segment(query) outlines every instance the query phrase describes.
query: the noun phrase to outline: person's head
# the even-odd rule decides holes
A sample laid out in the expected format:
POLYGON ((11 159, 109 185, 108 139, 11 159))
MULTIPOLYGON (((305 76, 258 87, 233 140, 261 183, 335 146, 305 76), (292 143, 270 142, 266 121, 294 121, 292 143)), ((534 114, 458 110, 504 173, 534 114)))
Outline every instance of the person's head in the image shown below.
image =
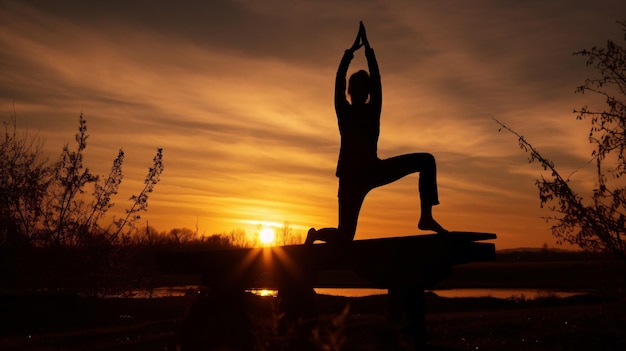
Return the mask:
POLYGON ((364 70, 360 70, 349 77, 348 94, 350 95, 352 104, 364 104, 367 100, 370 93, 370 77, 368 73, 364 70))

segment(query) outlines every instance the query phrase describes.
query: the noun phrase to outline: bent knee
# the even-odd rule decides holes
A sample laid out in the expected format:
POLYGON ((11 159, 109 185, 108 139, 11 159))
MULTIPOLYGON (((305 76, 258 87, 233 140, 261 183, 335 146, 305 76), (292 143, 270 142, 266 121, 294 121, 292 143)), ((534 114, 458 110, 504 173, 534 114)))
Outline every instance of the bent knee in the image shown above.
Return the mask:
POLYGON ((423 163, 434 164, 436 163, 434 155, 433 155, 430 153, 419 153, 419 161, 423 163))

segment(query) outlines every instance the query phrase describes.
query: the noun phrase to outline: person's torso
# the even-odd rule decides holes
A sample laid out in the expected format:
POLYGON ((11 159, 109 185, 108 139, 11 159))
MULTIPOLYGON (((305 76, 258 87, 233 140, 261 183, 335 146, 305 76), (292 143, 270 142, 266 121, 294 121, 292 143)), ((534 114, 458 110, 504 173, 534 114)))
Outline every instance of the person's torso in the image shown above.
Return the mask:
POLYGON ((336 175, 339 177, 364 170, 375 161, 378 159, 377 154, 377 145, 380 129, 380 117, 377 111, 368 104, 360 106, 354 106, 346 104, 342 109, 337 111, 339 127, 341 138, 341 143, 336 175))

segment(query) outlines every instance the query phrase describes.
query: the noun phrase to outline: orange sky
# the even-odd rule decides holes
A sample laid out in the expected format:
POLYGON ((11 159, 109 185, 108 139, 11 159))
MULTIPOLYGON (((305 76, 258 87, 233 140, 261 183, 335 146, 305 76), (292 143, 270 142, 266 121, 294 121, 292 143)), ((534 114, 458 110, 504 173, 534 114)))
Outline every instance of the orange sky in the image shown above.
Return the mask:
MULTIPOLYGON (((113 210, 122 212, 130 195, 138 192, 157 147, 163 147, 165 170, 143 217, 159 230, 196 226, 207 234, 243 229, 251 231, 259 221, 290 224, 294 230, 303 232, 310 227, 335 226, 337 206, 335 168, 340 139, 333 104, 334 75, 342 53, 354 40, 359 20, 363 20, 380 65, 384 95, 379 152, 381 158, 412 152, 430 151, 437 157, 441 205, 434 209, 435 216, 447 229, 498 233, 497 248, 556 245, 543 216, 534 182, 541 173, 540 167, 529 165, 514 136, 499 132, 492 118, 500 119, 524 135, 567 174, 578 170, 572 181, 585 196, 593 183, 587 122, 576 122, 572 109, 586 105, 602 107, 600 100, 573 92, 593 72, 573 52, 604 43, 607 38, 622 42, 616 15, 626 13, 625 1, 530 2, 485 0, 472 3, 471 8, 457 5, 462 2, 368 1, 200 1, 194 2, 108 1, 97 4, 75 1, 0 1, 0 106, 7 120, 15 105, 19 126, 37 132, 45 140, 46 150, 57 156, 64 144, 73 140, 80 111, 88 121, 89 140, 86 163, 94 173, 106 174, 120 146, 126 151, 124 182, 113 210)), ((391 185, 372 191, 364 202, 356 238, 416 235, 419 206, 416 174, 391 185)), ((349 71, 367 67, 360 51, 349 71)))

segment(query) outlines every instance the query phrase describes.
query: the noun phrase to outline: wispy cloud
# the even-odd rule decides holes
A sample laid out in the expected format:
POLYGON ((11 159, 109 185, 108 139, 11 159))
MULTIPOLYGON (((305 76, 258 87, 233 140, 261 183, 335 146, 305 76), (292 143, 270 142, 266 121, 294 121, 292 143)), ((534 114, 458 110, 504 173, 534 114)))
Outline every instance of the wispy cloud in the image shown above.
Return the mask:
MULTIPOLYGON (((0 13, 0 105, 7 115, 15 102, 19 125, 39 132, 51 154, 71 139, 81 110, 88 120, 90 143, 87 161, 96 172, 105 173, 120 146, 127 152, 125 182, 116 210, 140 184, 156 147, 164 147, 166 169, 146 217, 154 225, 163 229, 194 225, 197 220, 206 232, 227 231, 255 220, 280 222, 287 220, 298 229, 336 225, 337 180, 334 176, 339 140, 332 100, 335 70, 343 50, 352 43, 360 19, 364 20, 382 70, 384 97, 379 153, 382 158, 410 152, 430 151, 438 158, 442 203, 436 214, 453 230, 499 231, 500 245, 539 245, 550 240, 532 185, 541 171, 528 166, 513 136, 499 132, 494 117, 521 132, 554 159, 587 179, 585 164, 589 151, 584 122, 576 122, 570 110, 588 103, 603 103, 572 92, 591 73, 572 52, 621 37, 614 17, 626 10, 622 1, 554 3, 483 0, 466 7, 453 1, 420 2, 248 1, 223 0, 206 2, 109 1, 96 3, 79 1, 4 1, 0 13)), ((374 190, 365 201, 357 237, 415 234, 418 208, 415 175, 387 187, 374 190)), ((359 52, 351 69, 367 67, 359 52)))

